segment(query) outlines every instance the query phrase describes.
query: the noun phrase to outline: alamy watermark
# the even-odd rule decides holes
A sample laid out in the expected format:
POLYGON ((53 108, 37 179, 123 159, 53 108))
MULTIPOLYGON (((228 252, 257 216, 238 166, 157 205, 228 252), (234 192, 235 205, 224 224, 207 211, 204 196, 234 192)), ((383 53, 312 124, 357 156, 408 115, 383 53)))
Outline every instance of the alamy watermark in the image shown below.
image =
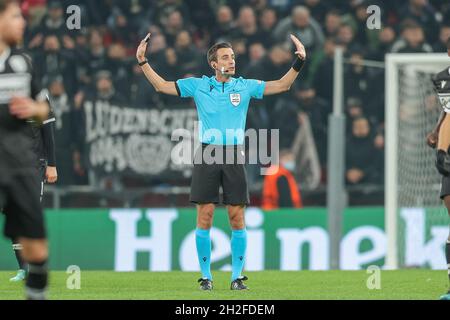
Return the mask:
POLYGON ((380 30, 381 28, 381 9, 379 6, 375 5, 371 5, 369 6, 368 6, 366 11, 369 16, 368 16, 366 24, 368 29, 371 30, 375 30, 373 29, 380 30))
POLYGON ((369 290, 381 290, 381 271, 380 267, 373 265, 372 265, 367 268, 367 274, 370 274, 366 282, 366 285, 369 290))
POLYGON ((66 281, 66 288, 70 290, 80 290, 81 288, 81 270, 79 266, 75 265, 72 265, 67 268, 66 273, 69 274, 69 275, 66 281))
POLYGON ((79 6, 75 5, 71 5, 67 7, 66 12, 69 16, 66 21, 66 27, 70 30, 80 30, 81 28, 81 9, 79 6))
POLYGON ((261 165, 260 171, 261 175, 266 175, 274 173, 270 166, 279 164, 279 129, 273 129, 269 130, 265 129, 249 129, 245 131, 241 129, 226 129, 225 132, 215 129, 207 129, 203 130, 203 126, 202 122, 194 122, 194 134, 189 130, 184 128, 180 128, 173 131, 170 139, 177 144, 171 150, 171 160, 173 164, 178 165, 203 164, 257 164, 261 165), (245 151, 248 147, 248 157, 245 151), (201 135, 202 139, 198 139, 201 135))

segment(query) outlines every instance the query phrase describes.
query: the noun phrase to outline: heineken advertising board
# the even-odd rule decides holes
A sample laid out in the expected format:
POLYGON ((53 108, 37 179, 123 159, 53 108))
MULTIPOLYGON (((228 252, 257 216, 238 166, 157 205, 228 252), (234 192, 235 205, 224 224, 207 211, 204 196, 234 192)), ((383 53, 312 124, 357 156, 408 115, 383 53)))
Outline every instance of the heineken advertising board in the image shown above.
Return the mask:
MULTIPOLYGON (((68 266, 75 265, 84 270, 105 270, 128 271, 142 270, 161 271, 179 270, 194 271, 199 270, 195 245, 196 209, 153 208, 149 209, 137 209, 47 210, 46 215, 51 251, 50 266, 53 270, 66 270, 68 266)), ((258 208, 247 208, 246 213, 248 240, 246 270, 252 271, 267 270, 328 270, 330 250, 327 222, 327 212, 325 208, 309 208, 298 210, 263 211, 258 208)), ((340 261, 341 269, 352 270, 364 269, 371 265, 384 266, 387 244, 384 228, 384 208, 347 208, 344 214, 340 261)), ((448 233, 448 223, 434 224, 427 221, 426 209, 408 209, 401 212, 402 226, 402 256, 410 266, 429 267, 435 269, 446 269, 444 248, 448 233)), ((214 219, 214 227, 211 232, 212 240, 212 268, 216 270, 231 270, 230 229, 226 209, 217 209, 214 219)), ((17 269, 10 243, 3 237, 0 241, 0 271, 17 269)), ((0 215, 0 226, 3 227, 4 217, 0 215)))

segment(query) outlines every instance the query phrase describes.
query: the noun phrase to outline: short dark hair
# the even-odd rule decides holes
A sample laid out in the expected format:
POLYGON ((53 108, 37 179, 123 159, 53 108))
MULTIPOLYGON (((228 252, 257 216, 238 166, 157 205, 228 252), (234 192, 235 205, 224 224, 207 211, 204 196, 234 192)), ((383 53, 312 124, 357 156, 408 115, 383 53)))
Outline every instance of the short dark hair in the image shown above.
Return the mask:
POLYGON ((211 65, 212 60, 213 61, 217 61, 217 52, 219 49, 226 48, 232 48, 231 44, 227 42, 223 42, 215 44, 208 50, 207 57, 208 65, 212 66, 211 65))
POLYGON ((18 4, 18 0, 0 0, 0 13, 3 13, 10 5, 15 3, 18 4))

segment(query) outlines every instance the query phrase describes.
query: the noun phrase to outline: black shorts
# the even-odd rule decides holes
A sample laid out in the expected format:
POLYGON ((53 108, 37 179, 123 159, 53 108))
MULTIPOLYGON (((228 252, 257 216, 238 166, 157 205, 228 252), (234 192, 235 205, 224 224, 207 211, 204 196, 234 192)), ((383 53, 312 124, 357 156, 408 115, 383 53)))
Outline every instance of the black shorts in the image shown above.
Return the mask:
MULTIPOLYGON (((214 146, 213 156, 221 148, 223 157, 219 163, 207 164, 204 160, 200 163, 194 162, 194 166, 191 185, 190 202, 197 204, 207 204, 211 203, 216 204, 220 204, 220 187, 222 187, 223 195, 223 199, 222 203, 225 205, 241 205, 248 206, 250 203, 246 173, 245 164, 245 154, 243 148, 239 146, 226 147, 220 146, 214 146), (225 162, 227 154, 233 154, 233 163, 225 162)), ((207 145, 202 145, 202 148, 197 151, 195 158, 199 161, 199 153, 204 152, 207 145)))
POLYGON ((442 176, 441 189, 440 198, 443 200, 446 196, 450 196, 450 176, 442 176))
POLYGON ((26 173, 22 174, 11 175, 0 182, 0 194, 1 202, 0 207, 2 207, 4 215, 6 216, 4 228, 4 235, 9 238, 14 239, 22 237, 30 239, 46 239, 46 233, 43 210, 41 204, 45 175, 45 167, 40 166, 39 168, 28 169, 26 173))

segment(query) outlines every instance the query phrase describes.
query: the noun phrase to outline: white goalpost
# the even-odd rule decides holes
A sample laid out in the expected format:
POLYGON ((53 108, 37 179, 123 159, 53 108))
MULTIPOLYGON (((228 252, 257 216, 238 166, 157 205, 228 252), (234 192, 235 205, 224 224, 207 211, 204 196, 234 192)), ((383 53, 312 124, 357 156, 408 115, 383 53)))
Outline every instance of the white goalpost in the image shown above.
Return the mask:
POLYGON ((426 134, 432 130, 442 110, 433 88, 431 77, 450 65, 450 58, 445 54, 388 54, 386 58, 386 90, 385 111, 386 119, 385 124, 386 136, 385 173, 385 225, 387 237, 387 243, 386 268, 391 269, 406 267, 412 267, 411 262, 405 261, 405 223, 402 219, 402 210, 414 208, 424 210, 427 219, 433 219, 443 222, 447 217, 439 198, 440 184, 440 177, 434 166, 435 152, 425 144, 426 134))

